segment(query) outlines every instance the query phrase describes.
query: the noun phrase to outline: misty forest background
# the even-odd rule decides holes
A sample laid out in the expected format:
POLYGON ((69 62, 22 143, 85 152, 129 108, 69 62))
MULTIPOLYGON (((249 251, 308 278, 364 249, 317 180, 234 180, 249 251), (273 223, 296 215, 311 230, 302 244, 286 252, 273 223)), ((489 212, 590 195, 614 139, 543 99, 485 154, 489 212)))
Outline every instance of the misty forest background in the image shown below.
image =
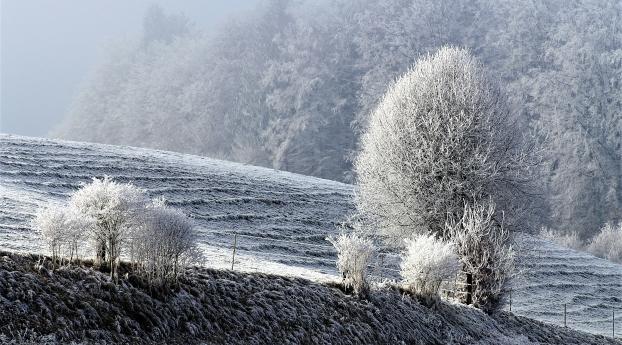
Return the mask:
POLYGON ((542 173, 545 225, 564 232, 578 232, 584 240, 596 233, 605 221, 622 221, 622 1, 618 0, 379 0, 338 0, 334 1, 275 0, 262 2, 256 9, 235 17, 215 33, 200 32, 184 16, 166 14, 154 6, 145 15, 142 36, 109 44, 106 55, 83 86, 64 121, 55 130, 51 136, 75 140, 148 147, 204 155, 353 183, 352 160, 368 117, 388 86, 422 55, 449 44, 467 47, 492 72, 508 95, 519 132, 536 137, 544 156, 542 173))

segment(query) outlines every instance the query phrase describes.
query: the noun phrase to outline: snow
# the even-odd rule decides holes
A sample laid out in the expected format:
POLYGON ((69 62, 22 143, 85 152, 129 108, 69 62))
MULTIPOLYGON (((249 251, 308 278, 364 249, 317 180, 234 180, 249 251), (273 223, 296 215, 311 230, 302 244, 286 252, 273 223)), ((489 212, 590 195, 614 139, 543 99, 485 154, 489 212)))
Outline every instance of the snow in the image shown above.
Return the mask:
MULTIPOLYGON (((230 268, 234 233, 238 233, 235 269, 247 272, 260 272, 288 275, 322 281, 336 280, 335 251, 325 238, 338 233, 337 224, 348 219, 354 210, 352 185, 258 167, 183 154, 146 149, 23 137, 0 134, 0 249, 25 252, 41 250, 30 223, 37 208, 49 201, 58 202, 63 200, 83 182, 88 182, 94 177, 110 176, 121 182, 131 182, 147 190, 151 197, 163 196, 172 206, 180 208, 196 220, 200 234, 200 246, 206 253, 209 268, 230 268)), ((567 303, 569 327, 610 336, 612 309, 617 308, 616 320, 622 319, 622 266, 531 237, 521 235, 518 267, 522 274, 513 280, 512 311, 517 314, 559 325, 563 323, 563 304, 567 303)), ((619 321, 616 328, 622 329, 619 321)))

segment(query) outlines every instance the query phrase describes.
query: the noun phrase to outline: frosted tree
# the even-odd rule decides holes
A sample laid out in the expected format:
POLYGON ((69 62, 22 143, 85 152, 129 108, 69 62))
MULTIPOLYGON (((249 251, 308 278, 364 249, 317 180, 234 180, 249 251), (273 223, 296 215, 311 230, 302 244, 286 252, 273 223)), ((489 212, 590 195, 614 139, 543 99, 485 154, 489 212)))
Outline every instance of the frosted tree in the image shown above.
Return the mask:
POLYGON ((91 218, 87 217, 77 210, 71 207, 65 206, 64 212, 65 216, 64 230, 67 247, 67 252, 70 262, 74 259, 80 259, 80 252, 84 245, 84 242, 88 240, 89 236, 92 232, 95 224, 91 218))
POLYGON ((357 233, 353 232, 351 233, 343 233, 335 238, 328 238, 335 248, 337 252, 337 267, 343 278, 346 288, 352 288, 357 295, 364 295, 369 288, 367 280, 367 269, 375 250, 373 242, 368 238, 366 238, 357 233))
POLYGON ((117 183, 108 176, 102 179, 94 178, 92 182, 84 185, 70 197, 70 206, 92 220, 94 224, 91 236, 95 246, 96 262, 108 262, 112 278, 116 275, 118 263, 122 250, 123 241, 127 236, 131 228, 136 225, 140 213, 144 210, 147 200, 144 191, 130 184, 117 183))
MULTIPOLYGON (((462 217, 465 202, 470 204, 484 198, 493 198, 512 226, 520 226, 532 193, 533 169, 537 162, 531 155, 531 146, 523 145, 522 138, 513 130, 504 96, 488 76, 481 64, 464 49, 447 47, 421 59, 401 78, 391 86, 371 117, 368 129, 362 138, 362 148, 355 164, 358 186, 356 198, 358 208, 382 233, 397 241, 417 233, 431 233, 441 236, 448 217, 462 217)), ((494 218, 499 220, 499 214, 493 214, 494 218)))
POLYGON ((466 291, 464 302, 471 304, 487 312, 492 312, 500 306, 507 282, 514 272, 514 252, 511 246, 511 240, 509 232, 503 223, 499 223, 493 218, 495 213, 495 204, 490 200, 483 203, 478 203, 471 205, 465 204, 461 218, 455 219, 449 219, 446 225, 446 233, 455 244, 462 266, 462 271, 465 275, 466 291))
POLYGON ((405 252, 402 256, 401 271, 401 275, 405 282, 407 287, 412 291, 427 299, 433 299, 437 297, 442 283, 450 280, 454 280, 460 268, 459 261, 453 244, 449 242, 444 242, 431 235, 416 235, 412 238, 406 240, 406 245, 405 252))
POLYGON ((80 248, 86 239, 93 224, 88 218, 66 205, 50 205, 38 210, 33 221, 34 228, 38 230, 40 237, 51 253, 53 264, 60 263, 66 256, 70 264, 74 258, 78 258, 80 248))
POLYGON ((144 44, 149 44, 158 41, 169 43, 176 38, 184 35, 189 32, 189 21, 184 15, 169 15, 165 14, 161 7, 154 4, 149 7, 143 20, 143 40, 144 44))
POLYGON ((609 260, 613 262, 622 263, 622 221, 617 226, 610 222, 607 223, 601 228, 599 233, 592 238, 587 247, 588 251, 595 256, 609 260))
POLYGON ((132 257, 138 272, 152 284, 159 285, 166 285, 176 282, 179 276, 189 265, 198 264, 202 261, 202 253, 197 246, 197 236, 195 227, 191 220, 180 211, 166 207, 161 203, 156 203, 146 209, 141 221, 132 233, 130 240, 132 251, 132 257))
POLYGON ((555 227, 579 234, 582 240, 587 240, 598 231, 599 226, 608 221, 618 222, 622 219, 619 211, 622 206, 622 118, 621 90, 622 80, 622 4, 618 1, 601 1, 598 7, 587 6, 572 22, 566 20, 550 34, 555 39, 547 49, 548 59, 551 69, 534 78, 532 94, 542 94, 538 104, 539 116, 534 125, 546 138, 546 174, 549 183, 552 214, 555 227), (586 30, 574 30, 573 25, 590 29, 586 30))
POLYGON ((49 206, 44 208, 40 208, 37 212, 33 221, 33 225, 38 232, 43 242, 47 247, 51 254, 53 264, 60 263, 63 247, 67 246, 67 238, 65 230, 66 215, 63 209, 59 206, 49 206))

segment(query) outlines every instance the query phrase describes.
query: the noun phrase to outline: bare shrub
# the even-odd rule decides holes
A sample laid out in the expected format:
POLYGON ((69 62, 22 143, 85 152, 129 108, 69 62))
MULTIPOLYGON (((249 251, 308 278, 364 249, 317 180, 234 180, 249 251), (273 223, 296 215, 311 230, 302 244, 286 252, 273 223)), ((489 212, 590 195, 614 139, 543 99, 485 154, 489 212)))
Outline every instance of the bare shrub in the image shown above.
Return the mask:
POLYGON ((491 312, 497 309, 501 304, 505 286, 514 271, 514 252, 510 244, 510 236, 508 231, 502 223, 498 223, 492 218, 495 211, 495 204, 491 200, 482 204, 465 205, 462 218, 457 221, 449 221, 446 226, 447 235, 455 242, 467 283, 471 285, 467 287, 467 302, 487 312, 491 312))
POLYGON ((442 282, 451 279, 455 279, 460 267, 458 257, 454 251, 454 247, 452 243, 445 242, 438 240, 432 235, 417 235, 406 241, 406 250, 402 257, 401 270, 401 274, 408 288, 415 293, 428 298, 432 298, 437 296, 442 282))
POLYGON ((344 284, 347 288, 352 288, 356 294, 362 295, 368 291, 367 270, 369 264, 375 251, 375 247, 372 241, 368 238, 363 237, 357 233, 353 232, 349 233, 342 233, 336 238, 328 238, 335 248, 337 252, 337 267, 343 278, 344 284))
POLYGON ((40 208, 37 212, 33 220, 33 224, 39 233, 41 239, 51 254, 53 264, 59 263, 63 248, 67 246, 67 238, 65 229, 66 215, 64 211, 61 207, 51 205, 44 208, 40 208))
POLYGON ((178 277, 189 265, 202 263, 203 255, 197 245, 197 236, 192 221, 180 211, 166 207, 161 203, 156 202, 155 205, 145 210, 143 220, 133 231, 131 240, 132 256, 137 272, 148 280, 153 285, 168 285, 177 281, 178 277))
POLYGON ((542 227, 539 236, 544 239, 552 242, 564 247, 569 248, 575 250, 585 250, 585 245, 576 231, 573 231, 569 233, 562 233, 556 230, 546 227, 542 227))
POLYGON ((592 255, 609 260, 613 262, 622 263, 622 221, 616 226, 611 223, 607 223, 602 227, 600 231, 590 242, 587 247, 587 249, 592 255))

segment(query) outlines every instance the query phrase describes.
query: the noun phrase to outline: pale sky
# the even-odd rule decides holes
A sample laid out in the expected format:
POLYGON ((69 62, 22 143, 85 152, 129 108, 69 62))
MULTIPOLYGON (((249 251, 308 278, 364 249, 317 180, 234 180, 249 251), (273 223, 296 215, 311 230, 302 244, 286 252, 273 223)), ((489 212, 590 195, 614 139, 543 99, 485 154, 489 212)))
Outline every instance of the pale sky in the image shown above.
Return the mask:
POLYGON ((65 0, 0 0, 1 33, 0 88, 0 132, 33 136, 44 136, 63 117, 80 85, 100 56, 102 47, 109 41, 125 37, 140 35, 144 13, 151 4, 159 4, 166 13, 184 13, 200 29, 213 30, 227 18, 244 9, 252 8, 260 0, 65 0))

